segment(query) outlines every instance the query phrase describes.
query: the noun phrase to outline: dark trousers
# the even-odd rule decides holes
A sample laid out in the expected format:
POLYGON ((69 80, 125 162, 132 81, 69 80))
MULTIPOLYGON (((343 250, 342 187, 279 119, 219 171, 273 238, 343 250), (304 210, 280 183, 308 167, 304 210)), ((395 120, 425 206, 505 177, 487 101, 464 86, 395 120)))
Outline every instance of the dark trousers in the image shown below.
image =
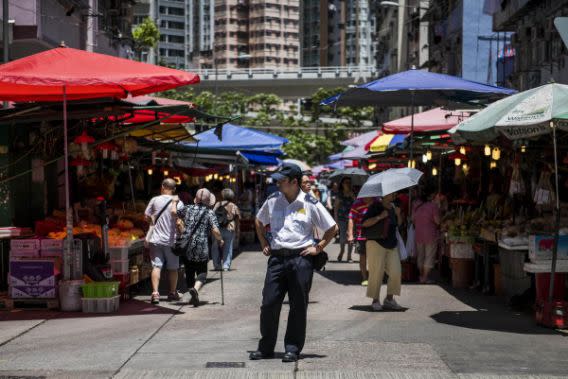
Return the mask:
POLYGON ((296 255, 287 257, 277 256, 271 256, 268 261, 267 270, 263 292, 263 298, 261 308, 260 324, 261 338, 257 349, 265 353, 270 353, 274 351, 277 339, 279 318, 283 301, 286 293, 288 294, 290 309, 284 343, 286 352, 292 352, 298 354, 302 351, 305 341, 308 301, 313 275, 312 256, 304 257, 296 255))
POLYGON ((190 261, 186 258, 182 256, 182 261, 184 265, 185 273, 186 277, 185 278, 188 289, 194 288, 196 280, 198 280, 205 284, 207 277, 207 267, 208 261, 200 262, 190 261))

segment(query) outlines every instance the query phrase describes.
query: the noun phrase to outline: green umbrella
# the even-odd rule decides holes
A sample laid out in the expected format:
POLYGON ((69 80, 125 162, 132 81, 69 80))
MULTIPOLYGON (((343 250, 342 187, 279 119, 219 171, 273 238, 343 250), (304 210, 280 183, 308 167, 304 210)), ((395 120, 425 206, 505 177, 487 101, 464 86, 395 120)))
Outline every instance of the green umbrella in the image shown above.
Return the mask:
POLYGON ((531 138, 547 134, 552 134, 554 157, 556 201, 556 219, 555 242, 553 248, 553 252, 549 293, 549 301, 552 301, 552 297, 554 285, 554 276, 556 267, 560 220, 557 143, 556 134, 557 128, 567 130, 567 125, 561 121, 568 119, 568 85, 551 83, 507 97, 492 104, 471 118, 462 122, 450 131, 458 139, 464 139, 468 141, 487 142, 495 139, 501 134, 511 140, 531 138))

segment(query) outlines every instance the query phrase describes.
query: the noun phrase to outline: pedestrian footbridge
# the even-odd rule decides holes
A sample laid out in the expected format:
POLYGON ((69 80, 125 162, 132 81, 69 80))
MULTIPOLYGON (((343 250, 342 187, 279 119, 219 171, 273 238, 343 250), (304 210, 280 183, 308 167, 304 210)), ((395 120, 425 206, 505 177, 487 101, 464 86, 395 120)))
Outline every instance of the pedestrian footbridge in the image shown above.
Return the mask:
POLYGON ((193 71, 201 77, 201 84, 195 87, 196 92, 202 91, 221 92, 229 90, 243 92, 252 94, 257 93, 273 93, 285 99, 294 99, 310 96, 320 88, 327 88, 346 87, 350 85, 361 84, 376 78, 378 74, 377 68, 372 66, 346 66, 342 67, 305 67, 294 69, 264 68, 238 69, 205 69, 193 71))

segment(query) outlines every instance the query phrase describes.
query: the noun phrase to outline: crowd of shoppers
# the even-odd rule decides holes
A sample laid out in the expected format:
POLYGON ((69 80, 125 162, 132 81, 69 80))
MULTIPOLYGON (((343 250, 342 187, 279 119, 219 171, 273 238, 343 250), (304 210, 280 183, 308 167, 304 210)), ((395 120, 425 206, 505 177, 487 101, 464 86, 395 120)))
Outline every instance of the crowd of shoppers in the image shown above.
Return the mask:
MULTIPOLYGON (((432 283, 431 272, 437 259, 440 219, 440 208, 432 190, 422 187, 411 206, 406 193, 390 194, 381 198, 356 198, 359 188, 352 185, 351 177, 343 177, 338 181, 317 183, 308 171, 299 176, 299 188, 310 200, 322 205, 337 224, 340 251, 336 261, 341 262, 347 251, 347 262, 352 262, 352 252, 358 254, 361 285, 367 287, 366 296, 372 299, 371 306, 376 312, 383 309, 398 310, 403 309, 394 298, 401 295, 402 270, 399 249, 399 232, 406 234, 407 224, 415 229, 415 257, 420 275, 419 283, 432 283), (385 297, 381 303, 381 289, 385 273, 388 277, 385 297)), ((203 188, 196 191, 184 190, 179 197, 175 195, 176 185, 172 179, 164 179, 161 188, 161 194, 151 199, 145 213, 152 227, 146 238, 148 243, 153 268, 151 277, 152 287, 151 302, 157 304, 160 300, 158 286, 162 269, 168 270, 168 301, 181 300, 177 291, 178 271, 181 261, 185 271, 185 279, 190 297, 190 305, 199 306, 199 291, 206 282, 208 261, 212 260, 214 270, 230 271, 233 258, 233 250, 241 218, 241 211, 237 203, 242 204, 247 212, 263 201, 254 194, 254 185, 249 183, 239 197, 230 188, 219 188, 213 191, 203 188), (188 240, 186 250, 179 255, 173 247, 177 240, 188 240)), ((325 230, 318 230, 316 223, 312 232, 315 243, 323 239, 325 230)), ((265 198, 279 194, 273 190, 265 198)))

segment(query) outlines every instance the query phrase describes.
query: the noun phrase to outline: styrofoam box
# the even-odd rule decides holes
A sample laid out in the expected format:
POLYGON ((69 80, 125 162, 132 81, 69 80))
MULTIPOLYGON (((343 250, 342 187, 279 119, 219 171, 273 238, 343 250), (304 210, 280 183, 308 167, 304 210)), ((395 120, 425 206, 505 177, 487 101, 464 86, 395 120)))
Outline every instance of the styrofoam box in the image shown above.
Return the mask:
POLYGON ((38 239, 12 239, 10 242, 10 250, 15 252, 30 251, 39 251, 41 247, 40 244, 40 240, 38 239))
POLYGON ((109 248, 109 253, 111 262, 112 261, 119 261, 128 260, 129 258, 129 247, 112 247, 114 248, 109 248))
POLYGON ((450 246, 450 257, 452 258, 469 259, 473 259, 474 257, 474 252, 473 247, 471 244, 461 243, 451 243, 450 246))
POLYGON ((64 240, 48 239, 42 239, 40 244, 42 252, 43 251, 51 251, 55 250, 58 251, 62 251, 64 247, 64 240))
POLYGON ((82 298, 82 311, 85 313, 110 313, 117 312, 119 308, 120 299, 120 295, 108 298, 82 298))
MULTIPOLYGON (((552 253, 554 242, 554 236, 538 235, 531 235, 529 238, 529 257, 531 261, 550 260, 552 259, 552 253)), ((564 260, 568 259, 568 235, 559 236, 557 254, 558 260, 564 260)))
POLYGON ((129 259, 125 260, 110 261, 111 268, 113 273, 119 273, 124 274, 129 272, 129 259))

